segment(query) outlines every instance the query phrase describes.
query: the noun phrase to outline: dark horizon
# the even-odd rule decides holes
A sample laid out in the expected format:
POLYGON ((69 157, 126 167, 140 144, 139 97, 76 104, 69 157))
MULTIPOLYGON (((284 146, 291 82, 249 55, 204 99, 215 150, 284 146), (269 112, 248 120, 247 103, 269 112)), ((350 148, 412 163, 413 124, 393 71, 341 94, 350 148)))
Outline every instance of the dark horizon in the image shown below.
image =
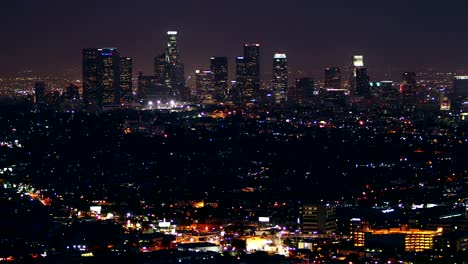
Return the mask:
POLYGON ((338 1, 334 3, 311 3, 307 1, 298 1, 286 4, 276 0, 265 3, 241 1, 220 4, 212 0, 201 3, 185 3, 181 0, 176 0, 169 3, 158 3, 151 1, 137 1, 131 4, 121 0, 95 2, 90 0, 76 1, 66 1, 44 0, 39 3, 26 0, 5 3, 0 13, 2 34, 4 41, 0 43, 3 61, 0 67, 0 73, 29 70, 53 73, 71 69, 74 75, 81 76, 81 52, 83 48, 98 47, 117 47, 121 55, 134 58, 134 73, 142 70, 147 74, 152 74, 153 59, 158 53, 163 52, 166 39, 166 30, 177 30, 179 34, 179 49, 187 74, 193 74, 195 69, 208 69, 210 56, 228 56, 232 75, 235 56, 241 55, 243 43, 261 43, 261 64, 262 80, 266 81, 270 78, 273 53, 286 52, 288 59, 288 64, 293 75, 299 70, 318 79, 323 78, 323 69, 330 66, 342 67, 350 63, 352 54, 364 55, 364 62, 374 80, 382 79, 386 71, 416 71, 425 65, 447 72, 468 69, 468 2, 460 0, 443 3, 434 0, 409 2, 400 0, 383 3, 367 0, 358 2, 338 1))

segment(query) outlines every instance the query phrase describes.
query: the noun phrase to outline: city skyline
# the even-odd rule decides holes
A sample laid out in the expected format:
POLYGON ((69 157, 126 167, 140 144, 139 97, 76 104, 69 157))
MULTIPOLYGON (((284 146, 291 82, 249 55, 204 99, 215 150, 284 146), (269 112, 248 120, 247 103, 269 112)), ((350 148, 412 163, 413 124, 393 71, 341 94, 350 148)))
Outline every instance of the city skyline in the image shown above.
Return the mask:
POLYGON ((252 2, 249 6, 252 12, 242 13, 246 3, 242 2, 217 4, 212 1, 200 3, 185 3, 174 1, 170 3, 151 3, 147 1, 139 1, 132 5, 120 1, 93 3, 93 8, 89 8, 90 1, 56 3, 50 0, 34 3, 22 0, 7 4, 2 13, 2 31, 6 41, 0 44, 4 61, 0 69, 2 73, 26 70, 54 72, 70 69, 76 75, 80 76, 80 52, 82 48, 99 47, 114 47, 134 60, 134 72, 142 70, 146 73, 152 73, 153 58, 164 51, 165 31, 178 30, 180 59, 185 65, 186 73, 193 73, 195 69, 209 68, 209 58, 215 56, 226 56, 229 60, 229 68, 234 69, 235 57, 240 55, 239 47, 247 43, 260 43, 262 49, 261 66, 262 81, 271 79, 271 56, 276 52, 280 51, 288 54, 288 65, 293 75, 302 70, 304 75, 321 79, 325 68, 332 66, 344 67, 355 53, 364 55, 371 80, 382 79, 386 71, 417 71, 422 65, 431 65, 443 71, 467 70, 468 66, 467 6, 462 0, 442 5, 437 1, 413 1, 409 3, 398 1, 378 4, 368 1, 350 4, 342 0, 337 4, 298 2, 280 5, 274 1, 267 5, 252 2), (277 19, 273 14, 282 9, 284 19, 277 19), (153 10, 166 10, 171 12, 158 12, 153 10), (404 12, 399 8, 405 3, 404 12), (120 19, 125 14, 129 19, 120 19))

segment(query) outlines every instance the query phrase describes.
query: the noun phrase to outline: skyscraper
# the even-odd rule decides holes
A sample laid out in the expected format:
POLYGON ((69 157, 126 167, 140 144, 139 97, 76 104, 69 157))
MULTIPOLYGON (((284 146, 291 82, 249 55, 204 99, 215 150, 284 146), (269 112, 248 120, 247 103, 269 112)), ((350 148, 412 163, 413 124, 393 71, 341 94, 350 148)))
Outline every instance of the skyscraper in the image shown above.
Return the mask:
POLYGON ((226 97, 228 93, 228 62, 227 57, 211 57, 210 65, 210 69, 213 75, 214 96, 216 101, 223 101, 226 97))
POLYGON ((166 61, 170 64, 175 65, 179 63, 179 52, 177 48, 177 36, 178 32, 176 31, 168 31, 167 34, 168 40, 167 38, 166 55, 166 61))
POLYGON ((349 89, 351 94, 356 95, 360 95, 357 90, 358 90, 357 85, 357 79, 356 81, 357 73, 357 69, 359 68, 363 68, 364 66, 364 60, 362 55, 354 55, 352 59, 352 63, 350 69, 349 89))
POLYGON ((86 107, 96 109, 106 105, 118 104, 120 99, 120 57, 116 48, 91 48, 89 49, 83 49, 82 59, 83 89, 83 99, 86 107))
POLYGON ((206 70, 196 70, 196 93, 197 95, 200 99, 201 103, 207 104, 211 104, 214 103, 214 75, 212 71, 206 70))
POLYGON ((416 73, 414 72, 404 72, 402 76, 402 83, 400 87, 400 92, 404 99, 415 99, 417 92, 416 73))
POLYGON ((236 78, 235 87, 233 87, 233 92, 232 90, 231 96, 232 98, 237 100, 238 98, 239 100, 244 97, 245 91, 246 82, 247 74, 246 61, 244 57, 243 56, 239 56, 237 57, 236 58, 236 78))
POLYGON ((167 68, 168 68, 166 61, 166 53, 162 53, 160 54, 154 58, 154 76, 158 79, 160 84, 165 84, 167 79, 168 81, 169 79, 168 72, 167 68))
POLYGON ((46 86, 44 82, 36 82, 35 85, 35 102, 38 108, 43 108, 46 104, 46 86))
POLYGON ((132 102, 133 98, 132 69, 132 58, 128 57, 122 57, 120 60, 121 65, 120 66, 121 69, 120 74, 120 85, 121 91, 120 102, 123 103, 128 103, 132 102))
POLYGON ((367 97, 371 95, 369 82, 369 78, 367 74, 367 69, 364 67, 358 67, 354 70, 356 70, 355 83, 355 91, 356 95, 360 96, 367 97))
POLYGON ((386 100, 391 99, 396 97, 397 93, 396 89, 393 86, 393 82, 391 81, 380 81, 381 84, 379 93, 381 98, 386 100))
POLYGON ((314 79, 310 77, 303 77, 305 78, 296 79, 296 82, 294 95, 291 96, 293 100, 301 104, 306 104, 311 103, 312 100, 314 95, 314 79))
POLYGON ((330 67, 325 69, 325 88, 341 89, 341 76, 340 69, 336 67, 330 67))
POLYGON ((244 47, 244 57, 243 57, 245 65, 245 73, 246 73, 244 82, 243 87, 240 87, 242 93, 243 99, 249 101, 253 99, 257 99, 260 92, 260 44, 245 44, 244 47))
POLYGON ((453 92, 451 96, 450 95, 450 100, 452 100, 452 104, 456 110, 460 109, 462 104, 467 101, 468 101, 468 76, 454 76, 453 87, 453 92))
POLYGON ((288 84, 288 72, 287 59, 286 54, 282 53, 275 53, 273 59, 273 81, 272 79, 275 101, 276 103, 280 103, 286 101, 287 92, 288 84))
POLYGON ((180 57, 179 52, 177 46, 177 41, 178 31, 168 31, 167 34, 168 39, 167 40, 166 50, 165 57, 165 61, 167 65, 166 72, 168 78, 165 80, 165 84, 171 89, 172 93, 180 99, 185 99, 186 95, 185 86, 185 82, 184 65, 180 61, 180 57))

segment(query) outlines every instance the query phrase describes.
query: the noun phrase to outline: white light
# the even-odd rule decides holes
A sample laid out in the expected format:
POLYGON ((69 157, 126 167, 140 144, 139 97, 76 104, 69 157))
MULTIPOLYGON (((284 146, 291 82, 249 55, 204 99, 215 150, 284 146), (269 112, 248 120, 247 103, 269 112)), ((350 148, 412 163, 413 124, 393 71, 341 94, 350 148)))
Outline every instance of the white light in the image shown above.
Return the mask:
POLYGON ((284 53, 275 53, 274 55, 274 59, 286 59, 286 54, 284 53))
POLYGON ((168 31, 167 34, 170 35, 177 35, 177 31, 168 31))
POLYGON ((364 66, 363 60, 363 56, 361 55, 355 55, 354 58, 353 65, 356 67, 360 67, 364 66))

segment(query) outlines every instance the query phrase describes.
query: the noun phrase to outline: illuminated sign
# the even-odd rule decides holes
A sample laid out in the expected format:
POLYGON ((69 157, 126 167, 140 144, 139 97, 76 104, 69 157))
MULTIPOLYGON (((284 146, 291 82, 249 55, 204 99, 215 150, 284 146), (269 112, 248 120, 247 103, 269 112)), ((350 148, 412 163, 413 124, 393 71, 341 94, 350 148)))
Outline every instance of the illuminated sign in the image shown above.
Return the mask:
POLYGON ((259 217, 259 222, 269 223, 268 222, 270 221, 269 217, 259 217))
POLYGON ((166 228, 170 227, 171 223, 169 222, 159 222, 158 225, 160 228, 166 228))
POLYGON ((177 35, 177 31, 168 31, 167 34, 170 35, 177 35))

